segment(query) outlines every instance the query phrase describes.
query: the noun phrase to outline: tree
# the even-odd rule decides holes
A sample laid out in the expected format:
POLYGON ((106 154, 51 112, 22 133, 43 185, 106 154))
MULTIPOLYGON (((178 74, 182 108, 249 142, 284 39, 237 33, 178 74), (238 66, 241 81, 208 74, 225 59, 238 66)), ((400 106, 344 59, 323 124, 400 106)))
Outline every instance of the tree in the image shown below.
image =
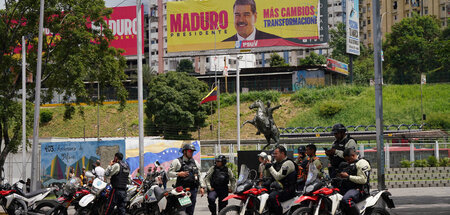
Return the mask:
POLYGON ((316 54, 315 52, 311 52, 309 56, 305 57, 305 59, 300 59, 299 61, 299 65, 321 65, 326 64, 327 60, 325 56, 316 54))
POLYGON ((335 28, 330 29, 330 40, 329 45, 332 50, 333 48, 331 57, 336 60, 341 61, 345 63, 349 62, 348 54, 346 52, 346 35, 345 24, 341 22, 339 22, 335 28))
POLYGON ((402 19, 402 21, 393 25, 391 33, 387 34, 386 38, 387 38, 384 48, 385 49, 384 56, 385 56, 386 76, 387 81, 398 84, 405 84, 420 83, 420 77, 421 73, 426 73, 438 69, 442 66, 439 62, 440 57, 438 52, 442 49, 438 46, 439 37, 441 34, 439 20, 431 16, 421 16, 415 15, 414 17, 402 19))
POLYGON ((149 94, 147 99, 145 112, 147 117, 146 126, 146 135, 161 135, 168 139, 191 139, 189 132, 195 131, 200 127, 204 127, 207 116, 207 110, 210 105, 200 105, 201 100, 208 92, 208 88, 207 84, 193 77, 189 76, 186 73, 172 72, 167 73, 154 76, 149 85, 149 94))
POLYGON ((192 73, 194 72, 193 62, 187 59, 182 59, 176 69, 177 72, 181 72, 192 73))
MULTIPOLYGON (((42 63, 42 87, 46 89, 42 94, 42 102, 48 102, 55 93, 63 95, 62 103, 70 103, 74 97, 76 103, 85 102, 94 103, 84 83, 98 81, 101 87, 113 86, 117 93, 122 108, 125 104, 127 93, 121 82, 126 78, 124 71, 126 59, 120 55, 120 51, 108 46, 113 37, 110 28, 92 28, 87 22, 87 18, 98 26, 107 26, 104 17, 110 15, 113 10, 105 8, 104 0, 75 0, 71 1, 59 0, 46 1, 45 10, 44 25, 52 34, 44 37, 42 63)), ((21 59, 15 55, 15 50, 21 42, 22 35, 28 35, 32 38, 38 38, 39 6, 39 1, 31 0, 10 0, 5 2, 5 9, 0 9, 0 81, 0 140, 4 145, 0 146, 1 151, 0 158, 0 167, 3 167, 6 158, 9 153, 16 152, 21 141, 21 122, 20 105, 16 102, 21 96, 20 92, 21 86, 21 59)), ((32 39, 27 41, 31 47, 28 51, 27 58, 28 64, 27 71, 36 77, 37 50, 37 39, 32 39)), ((34 98, 34 82, 27 87, 30 100, 34 98)), ((65 117, 70 118, 74 108, 67 104, 65 117)), ((105 98, 100 98, 100 102, 105 98)), ((32 122, 31 118, 28 122, 32 122)))
POLYGON ((279 54, 275 53, 272 53, 270 56, 270 66, 273 67, 280 67, 289 66, 289 64, 285 62, 284 58, 282 58, 279 54))

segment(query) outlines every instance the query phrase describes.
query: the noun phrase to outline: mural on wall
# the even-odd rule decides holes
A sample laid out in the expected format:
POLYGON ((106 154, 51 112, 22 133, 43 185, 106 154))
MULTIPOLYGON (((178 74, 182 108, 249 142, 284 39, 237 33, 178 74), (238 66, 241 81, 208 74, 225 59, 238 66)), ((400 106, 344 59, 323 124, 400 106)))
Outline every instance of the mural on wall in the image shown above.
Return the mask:
POLYGON ((104 169, 114 157, 114 154, 119 151, 125 154, 125 140, 112 140, 110 141, 98 141, 64 142, 49 142, 41 144, 41 179, 44 185, 44 186, 55 182, 64 182, 67 180, 70 168, 73 168, 77 177, 82 173, 82 168, 86 168, 86 170, 91 170, 94 163, 99 159, 104 169))
MULTIPOLYGON (((145 167, 144 172, 147 174, 149 167, 153 168, 156 161, 158 161, 165 170, 168 170, 172 161, 182 156, 180 149, 183 144, 187 143, 191 143, 195 146, 196 150, 193 155, 193 157, 197 162, 201 162, 200 141, 187 141, 165 140, 157 140, 159 139, 150 140, 144 139, 144 165, 145 167)), ((138 143, 131 143, 127 144, 126 153, 126 160, 130 167, 131 173, 134 178, 138 172, 139 168, 139 147, 138 143)))
POLYGON ((305 70, 301 70, 299 71, 295 71, 293 74, 293 79, 292 77, 293 83, 293 90, 296 91, 302 88, 309 87, 325 86, 325 80, 324 71, 320 70, 310 70, 312 71, 305 70))

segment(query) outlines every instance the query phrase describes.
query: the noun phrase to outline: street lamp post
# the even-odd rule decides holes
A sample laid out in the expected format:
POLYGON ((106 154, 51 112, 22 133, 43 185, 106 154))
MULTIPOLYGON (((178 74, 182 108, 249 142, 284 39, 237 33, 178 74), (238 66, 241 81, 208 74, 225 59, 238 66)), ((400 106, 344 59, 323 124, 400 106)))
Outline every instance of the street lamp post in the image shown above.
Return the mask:
POLYGON ((372 0, 374 23, 373 22, 374 42, 374 60, 375 82, 375 97, 376 119, 376 130, 377 152, 377 169, 378 189, 381 190, 385 189, 385 167, 384 169, 385 162, 383 131, 383 122, 382 89, 382 78, 381 55, 381 35, 380 24, 381 20, 380 13, 380 0, 372 0))

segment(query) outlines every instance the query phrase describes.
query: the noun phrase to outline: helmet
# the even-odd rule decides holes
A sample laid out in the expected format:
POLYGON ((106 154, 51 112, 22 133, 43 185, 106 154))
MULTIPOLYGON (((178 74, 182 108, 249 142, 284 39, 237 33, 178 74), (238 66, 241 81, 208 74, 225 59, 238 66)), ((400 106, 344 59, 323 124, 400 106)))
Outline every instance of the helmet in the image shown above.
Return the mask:
POLYGON ((306 151, 306 147, 304 146, 299 146, 298 149, 298 153, 305 153, 306 151))
POLYGON ((345 132, 347 131, 346 127, 342 124, 338 123, 338 124, 333 125, 332 129, 331 134, 333 134, 333 135, 339 132, 345 132))
POLYGON ((267 158, 267 153, 263 152, 262 152, 258 154, 258 157, 267 158))
POLYGON ((223 167, 225 164, 226 166, 227 161, 226 157, 223 155, 219 155, 215 158, 215 162, 222 162, 223 167))
POLYGON ((189 143, 187 143, 183 145, 182 148, 182 152, 186 151, 184 150, 189 150, 196 151, 196 150, 193 144, 189 143))

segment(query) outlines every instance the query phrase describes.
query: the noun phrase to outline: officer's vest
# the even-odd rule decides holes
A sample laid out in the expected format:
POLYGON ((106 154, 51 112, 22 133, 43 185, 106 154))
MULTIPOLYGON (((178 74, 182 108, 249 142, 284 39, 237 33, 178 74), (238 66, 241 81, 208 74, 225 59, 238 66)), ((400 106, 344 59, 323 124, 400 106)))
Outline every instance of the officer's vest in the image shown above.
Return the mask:
POLYGON ((283 186, 283 190, 287 191, 294 190, 295 190, 296 181, 298 173, 298 167, 296 163, 289 158, 288 158, 283 161, 279 163, 278 162, 273 165, 274 169, 278 172, 281 168, 284 163, 288 161, 292 162, 294 165, 294 171, 290 173, 282 179, 281 178, 280 182, 283 186))
POLYGON ((229 180, 229 176, 228 169, 227 167, 223 167, 219 168, 220 167, 214 167, 213 176, 212 174, 211 181, 211 187, 221 189, 227 189, 227 187, 229 180))
MULTIPOLYGON (((350 139, 351 139, 355 140, 349 136, 348 136, 339 142, 335 141, 332 146, 333 149, 344 151, 345 150, 345 146, 350 139)), ((340 163, 345 161, 344 159, 340 157, 335 155, 336 156, 331 156, 330 160, 331 166, 337 169, 338 168, 340 163)), ((356 143, 356 140, 355 141, 356 143)))
MULTIPOLYGON (((361 189, 359 190, 366 192, 364 193, 369 193, 370 186, 370 182, 369 180, 370 176, 370 172, 368 176, 367 174, 367 182, 364 184, 358 184, 353 182, 349 180, 345 180, 342 185, 345 190, 354 189, 361 189)), ((349 166, 344 169, 344 172, 348 173, 350 177, 350 175, 356 176, 357 175, 357 171, 356 164, 362 159, 358 159, 357 161, 351 164, 349 164, 349 166)))
POLYGON ((199 180, 198 179, 199 175, 199 171, 197 167, 194 159, 190 159, 187 161, 183 161, 183 157, 178 158, 178 159, 181 165, 181 169, 176 172, 181 172, 186 171, 190 174, 186 177, 177 177, 175 186, 181 186, 184 188, 189 188, 194 189, 198 188, 199 184, 199 180))
POLYGON ((120 189, 125 190, 128 183, 128 178, 130 171, 129 167, 128 166, 125 162, 121 161, 118 162, 118 163, 120 167, 119 173, 116 174, 111 177, 111 184, 114 189, 120 189))

